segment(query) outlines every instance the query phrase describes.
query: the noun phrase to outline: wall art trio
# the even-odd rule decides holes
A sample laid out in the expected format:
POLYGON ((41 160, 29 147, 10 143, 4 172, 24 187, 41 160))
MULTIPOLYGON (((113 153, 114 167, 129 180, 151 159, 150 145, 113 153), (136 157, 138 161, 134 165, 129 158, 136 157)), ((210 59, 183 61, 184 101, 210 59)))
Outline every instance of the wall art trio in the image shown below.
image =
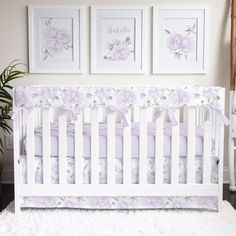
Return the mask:
MULTIPOLYGON (((147 19, 147 7, 141 6, 111 6, 95 6, 91 7, 90 15, 91 31, 90 35, 91 41, 90 49, 91 57, 91 64, 90 71, 94 74, 144 74, 146 71, 148 43, 147 30, 148 26, 147 19)), ((29 44, 29 55, 30 73, 83 73, 83 67, 85 28, 85 10, 84 6, 70 5, 29 5, 28 10, 29 44)), ((165 7, 153 7, 153 41, 152 45, 153 65, 153 74, 173 74, 196 73, 206 73, 206 69, 207 12, 207 7, 197 6, 180 6, 176 7, 170 6, 165 7)))

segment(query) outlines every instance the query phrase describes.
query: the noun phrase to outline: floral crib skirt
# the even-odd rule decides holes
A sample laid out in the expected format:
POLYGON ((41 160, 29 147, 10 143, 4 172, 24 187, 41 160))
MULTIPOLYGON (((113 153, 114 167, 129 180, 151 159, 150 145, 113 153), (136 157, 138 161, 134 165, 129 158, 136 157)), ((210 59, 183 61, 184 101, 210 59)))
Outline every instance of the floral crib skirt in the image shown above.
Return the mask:
MULTIPOLYGON (((152 196, 144 197, 137 196, 127 197, 123 196, 119 197, 79 197, 75 196, 65 197, 57 197, 53 196, 47 197, 40 196, 42 197, 22 197, 21 202, 21 207, 50 208, 68 208, 95 209, 142 209, 165 208, 197 208, 213 210, 217 210, 217 197, 204 197, 206 196, 198 197, 192 196, 180 197, 176 196, 168 197, 162 197, 152 196)), ((35 182, 38 184, 43 184, 42 157, 35 157, 35 182)), ((51 180, 52 184, 58 184, 59 175, 58 172, 58 157, 51 157, 51 180)), ((180 157, 179 166, 180 173, 179 178, 179 183, 186 183, 187 167, 187 157, 180 157)), ((67 157, 67 181, 70 185, 74 183, 74 157, 67 157)), ((99 183, 104 184, 106 183, 106 158, 99 158, 99 183)), ((155 182, 155 160, 152 158, 148 158, 148 167, 147 180, 150 184, 155 182)), ((170 183, 171 157, 165 157, 163 169, 164 183, 170 183)), ((26 183, 26 156, 21 156, 19 160, 20 183, 26 183)), ((122 166, 122 159, 115 159, 116 173, 116 184, 122 184, 123 175, 122 166)), ((196 157, 195 165, 196 173, 196 183, 202 183, 202 157, 196 157)), ((139 160, 134 158, 131 162, 132 173, 132 177, 131 179, 133 184, 138 183, 138 178, 139 160)), ((90 167, 91 165, 90 158, 84 158, 84 183, 90 183, 90 167)), ((211 183, 217 183, 218 179, 217 166, 217 158, 212 156, 212 166, 211 183)))

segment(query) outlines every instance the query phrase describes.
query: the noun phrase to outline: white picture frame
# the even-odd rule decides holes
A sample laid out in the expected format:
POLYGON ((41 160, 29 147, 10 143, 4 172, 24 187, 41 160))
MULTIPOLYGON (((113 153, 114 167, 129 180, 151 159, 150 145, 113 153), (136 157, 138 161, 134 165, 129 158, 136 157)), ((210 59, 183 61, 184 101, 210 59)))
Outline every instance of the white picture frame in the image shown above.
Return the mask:
POLYGON ((79 5, 28 5, 28 27, 29 49, 29 73, 83 73, 83 56, 84 28, 83 30, 84 22, 84 7, 79 5))
POLYGON ((107 6, 91 6, 91 74, 144 74, 146 70, 146 51, 145 47, 146 41, 146 7, 142 6, 112 6, 114 5, 107 6))
POLYGON ((153 74, 203 74, 207 73, 207 42, 208 20, 208 6, 195 6, 191 5, 189 6, 171 6, 153 7, 153 74))

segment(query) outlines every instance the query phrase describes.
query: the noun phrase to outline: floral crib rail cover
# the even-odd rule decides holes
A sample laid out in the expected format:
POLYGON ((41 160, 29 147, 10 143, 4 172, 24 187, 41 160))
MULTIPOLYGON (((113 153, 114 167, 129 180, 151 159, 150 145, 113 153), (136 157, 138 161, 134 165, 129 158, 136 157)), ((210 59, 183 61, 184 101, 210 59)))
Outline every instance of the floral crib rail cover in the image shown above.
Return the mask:
POLYGON ((59 113, 70 112, 72 116, 72 119, 76 120, 82 109, 86 107, 95 108, 106 107, 109 112, 116 111, 120 113, 125 125, 127 125, 125 115, 132 103, 141 108, 154 107, 158 109, 156 116, 158 118, 162 112, 167 112, 173 125, 177 124, 176 120, 174 116, 173 109, 185 106, 202 106, 206 107, 208 111, 215 110, 223 122, 227 125, 229 124, 229 120, 225 117, 223 112, 222 101, 224 101, 224 88, 218 87, 209 87, 191 86, 173 87, 151 86, 113 86, 60 86, 47 85, 43 86, 28 86, 15 88, 14 93, 14 99, 13 120, 18 111, 23 111, 26 117, 28 110, 37 107, 46 108, 53 107, 58 108, 59 113))

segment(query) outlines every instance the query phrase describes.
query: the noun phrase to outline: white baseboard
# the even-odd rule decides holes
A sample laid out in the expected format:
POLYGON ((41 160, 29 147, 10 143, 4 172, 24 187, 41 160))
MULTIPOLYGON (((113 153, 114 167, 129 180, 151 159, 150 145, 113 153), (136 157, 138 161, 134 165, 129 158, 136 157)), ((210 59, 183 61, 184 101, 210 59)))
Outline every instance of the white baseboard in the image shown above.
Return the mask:
MULTIPOLYGON (((229 182, 229 168, 227 167, 225 168, 224 169, 224 175, 223 182, 229 184, 230 180, 229 182)), ((236 178, 236 168, 234 171, 234 175, 236 178)))
MULTIPOLYGON (((14 182, 14 171, 13 167, 4 167, 2 175, 2 183, 9 184, 13 184, 14 182)), ((224 180, 223 178, 224 183, 229 183, 229 168, 224 168, 223 174, 224 176, 224 180)), ((235 171, 235 177, 236 175, 236 169, 235 171)))

